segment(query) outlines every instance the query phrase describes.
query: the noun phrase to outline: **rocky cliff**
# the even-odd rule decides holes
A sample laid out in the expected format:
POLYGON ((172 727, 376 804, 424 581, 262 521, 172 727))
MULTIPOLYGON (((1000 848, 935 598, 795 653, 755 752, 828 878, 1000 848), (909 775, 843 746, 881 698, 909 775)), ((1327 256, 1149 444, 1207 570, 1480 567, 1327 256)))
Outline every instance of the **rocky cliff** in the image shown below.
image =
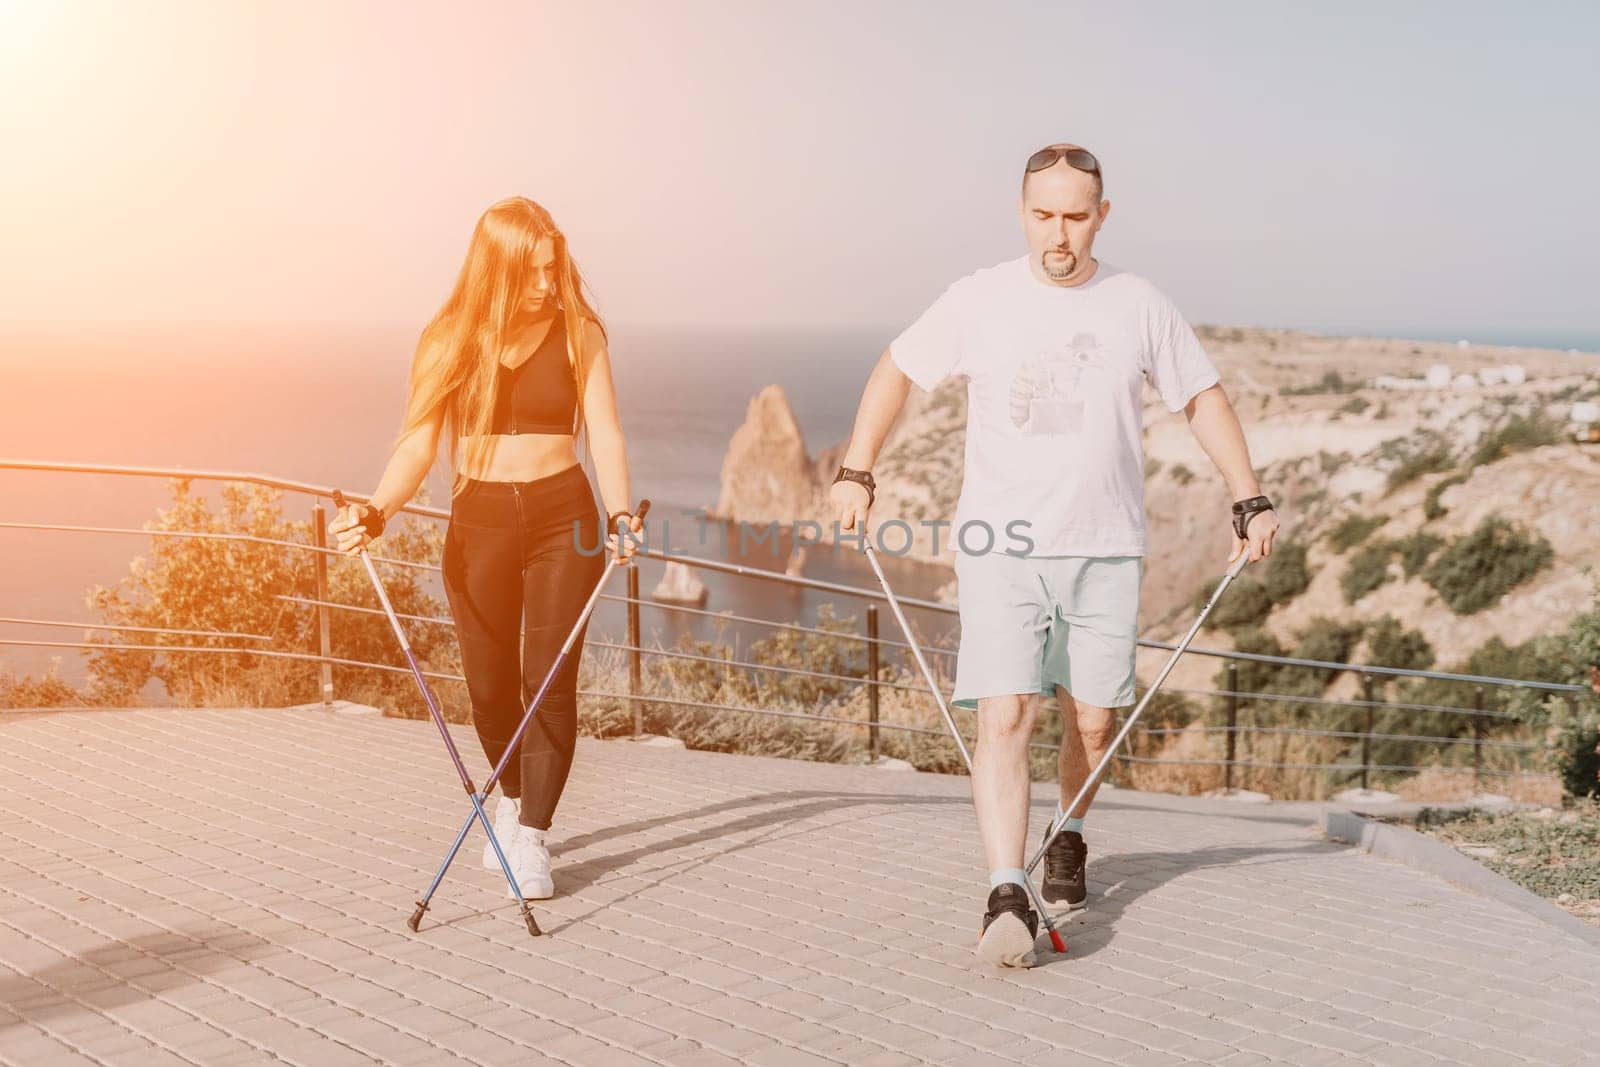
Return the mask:
MULTIPOLYGON (((1424 632, 1446 665, 1497 633, 1510 642, 1557 629, 1595 593, 1590 567, 1600 550, 1600 448, 1562 441, 1491 458, 1473 456, 1483 438, 1515 414, 1560 424, 1573 401, 1600 395, 1600 360, 1568 353, 1384 339, 1336 338, 1286 331, 1211 328, 1200 331, 1240 415, 1264 490, 1277 501, 1287 536, 1307 545, 1313 582, 1295 602, 1273 610, 1264 625, 1285 640, 1316 615, 1358 621, 1391 613, 1424 632), (1357 512, 1383 519, 1371 537, 1398 538, 1425 527, 1440 538, 1460 536, 1487 514, 1504 514, 1546 537, 1554 549, 1554 564, 1491 608, 1466 616, 1453 615, 1419 577, 1395 578, 1349 605, 1338 584, 1350 554, 1331 550, 1325 536, 1339 521, 1357 512), (1420 379, 1443 362, 1455 378, 1511 363, 1526 370, 1525 382, 1432 389, 1393 387, 1394 379, 1420 379), (1421 514, 1429 490, 1448 477, 1458 481, 1435 494, 1449 514, 1432 521, 1421 514), (1396 469, 1433 449, 1442 457, 1398 485, 1396 469)), ((1150 543, 1141 608, 1143 633, 1168 637, 1186 627, 1196 589, 1223 570, 1230 543, 1227 490, 1180 415, 1171 415, 1150 395, 1145 406, 1146 498, 1150 543)), ((844 442, 811 455, 781 388, 772 385, 756 397, 729 447, 716 514, 757 522, 814 520, 827 529, 826 494, 844 442)), ((930 394, 914 388, 874 467, 880 487, 872 522, 905 519, 920 535, 911 556, 948 563, 953 560, 946 528, 937 557, 919 521, 952 518, 961 483, 966 401, 966 382, 952 378, 930 394)), ((1215 661, 1195 661, 1188 670, 1210 675, 1215 661)), ((1226 635, 1207 633, 1206 642, 1226 646, 1226 635)))

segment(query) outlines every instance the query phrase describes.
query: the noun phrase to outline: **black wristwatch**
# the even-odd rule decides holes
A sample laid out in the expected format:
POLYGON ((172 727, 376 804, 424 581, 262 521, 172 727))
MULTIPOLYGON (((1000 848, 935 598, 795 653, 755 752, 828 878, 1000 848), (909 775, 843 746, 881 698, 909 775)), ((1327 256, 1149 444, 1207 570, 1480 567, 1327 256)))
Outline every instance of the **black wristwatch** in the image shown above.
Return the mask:
POLYGON ((1232 503, 1233 529, 1240 540, 1248 540, 1247 532, 1250 519, 1256 514, 1261 512, 1275 510, 1270 500, 1264 494, 1232 503))
POLYGON ((833 481, 835 485, 842 481, 850 481, 855 482, 865 487, 869 494, 869 507, 871 507, 875 497, 876 482, 870 471, 852 469, 840 466, 833 481))

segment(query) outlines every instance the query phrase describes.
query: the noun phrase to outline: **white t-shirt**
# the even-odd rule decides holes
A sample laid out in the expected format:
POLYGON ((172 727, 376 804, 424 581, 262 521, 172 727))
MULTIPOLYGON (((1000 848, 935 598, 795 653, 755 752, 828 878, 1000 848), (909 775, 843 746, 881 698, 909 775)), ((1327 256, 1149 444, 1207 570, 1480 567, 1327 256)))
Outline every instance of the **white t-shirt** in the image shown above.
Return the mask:
POLYGON ((1019 556, 1126 556, 1146 553, 1141 423, 1142 388, 1148 379, 1170 411, 1180 411, 1195 394, 1219 382, 1219 375, 1193 331, 1169 299, 1147 280, 1102 261, 1085 284, 1065 288, 1038 281, 1024 256, 974 273, 955 282, 889 346, 892 360, 917 386, 930 391, 951 373, 968 378, 968 417, 963 485, 952 528, 940 540, 972 554, 1006 551, 1019 556))

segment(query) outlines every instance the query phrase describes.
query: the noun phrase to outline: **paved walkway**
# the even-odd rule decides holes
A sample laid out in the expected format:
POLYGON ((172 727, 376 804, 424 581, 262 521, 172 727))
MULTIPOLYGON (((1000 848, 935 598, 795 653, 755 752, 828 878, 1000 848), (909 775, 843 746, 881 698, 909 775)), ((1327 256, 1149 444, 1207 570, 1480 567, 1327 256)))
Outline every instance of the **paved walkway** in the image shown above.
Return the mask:
MULTIPOLYGON (((584 741, 554 836, 559 897, 537 909, 548 936, 530 939, 504 897, 500 875, 476 867, 476 834, 416 936, 404 924, 465 810, 431 725, 326 712, 149 710, 0 718, 0 1060, 10 1064, 347 1064, 518 1063, 703 1065, 1101 1063, 1483 1064, 1595 1062, 1600 1042, 1600 952, 1566 933, 1425 874, 1328 843, 1312 831, 1309 809, 1107 792, 1090 818, 1092 910, 1069 925, 1067 957, 1027 973, 986 971, 970 955, 984 890, 965 782, 955 778, 584 741)), ((1052 801, 1038 791, 1038 825, 1052 801)))

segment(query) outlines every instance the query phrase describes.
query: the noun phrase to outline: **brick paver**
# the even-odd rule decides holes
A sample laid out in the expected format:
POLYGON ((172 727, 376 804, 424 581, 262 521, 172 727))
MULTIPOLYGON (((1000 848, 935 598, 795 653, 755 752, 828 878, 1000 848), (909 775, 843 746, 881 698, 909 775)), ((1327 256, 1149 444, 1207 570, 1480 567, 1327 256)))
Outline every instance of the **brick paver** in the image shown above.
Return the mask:
MULTIPOLYGON (((496 874, 478 868, 476 832, 447 878, 419 935, 403 925, 466 810, 431 725, 310 710, 147 710, 63 714, 0 722, 0 1063, 407 1064, 546 1062, 573 1064, 1257 1063, 1591 1063, 1600 1044, 1600 951, 1526 914, 1320 838, 1309 806, 1252 805, 1105 791, 1089 819, 1091 908, 1068 924, 1069 955, 1027 973, 986 970, 970 954, 986 888, 964 779, 584 741, 552 838, 559 897, 536 908, 547 937, 528 938, 496 874)), ((1051 789, 1035 792, 1039 826, 1053 806, 1051 789)), ((457 730, 460 745, 482 767, 470 730, 457 730)))

